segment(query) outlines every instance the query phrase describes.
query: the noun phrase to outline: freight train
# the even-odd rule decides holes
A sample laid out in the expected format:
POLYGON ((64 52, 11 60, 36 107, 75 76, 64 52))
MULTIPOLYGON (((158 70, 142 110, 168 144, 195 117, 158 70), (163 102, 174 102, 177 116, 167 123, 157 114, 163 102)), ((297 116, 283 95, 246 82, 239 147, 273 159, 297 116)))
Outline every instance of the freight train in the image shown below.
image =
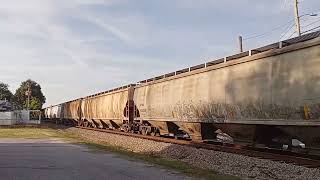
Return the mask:
POLYGON ((202 64, 152 78, 132 84, 45 108, 44 113, 45 118, 62 122, 68 120, 79 126, 88 126, 98 128, 116 129, 128 132, 139 133, 147 135, 165 135, 196 140, 206 140, 217 139, 217 135, 225 135, 239 141, 270 146, 274 145, 320 147, 320 31, 283 41, 202 64))

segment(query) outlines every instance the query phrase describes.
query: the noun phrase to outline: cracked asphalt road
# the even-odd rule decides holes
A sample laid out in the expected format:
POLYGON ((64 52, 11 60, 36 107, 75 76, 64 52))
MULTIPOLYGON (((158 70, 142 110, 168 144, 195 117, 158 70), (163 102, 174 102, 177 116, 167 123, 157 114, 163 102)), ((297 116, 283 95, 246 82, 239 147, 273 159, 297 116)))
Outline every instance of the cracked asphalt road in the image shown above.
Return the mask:
POLYGON ((70 180, 121 179, 171 179, 189 179, 189 178, 181 174, 167 170, 157 166, 144 163, 140 161, 129 160, 108 152, 89 149, 88 147, 81 145, 70 144, 62 141, 46 139, 0 139, 0 179, 13 180, 52 180, 70 180))

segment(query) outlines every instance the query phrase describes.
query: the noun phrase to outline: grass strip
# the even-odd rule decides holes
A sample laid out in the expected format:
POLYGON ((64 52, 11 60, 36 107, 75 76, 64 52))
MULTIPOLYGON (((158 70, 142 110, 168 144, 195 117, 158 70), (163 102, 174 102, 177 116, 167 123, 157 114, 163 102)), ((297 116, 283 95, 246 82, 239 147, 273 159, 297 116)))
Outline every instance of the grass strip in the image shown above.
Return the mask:
POLYGON ((79 136, 79 135, 65 131, 64 129, 60 129, 41 127, 40 128, 34 127, 20 127, 16 128, 0 128, 0 138, 17 138, 34 139, 51 138, 62 139, 72 143, 86 145, 89 149, 94 150, 109 152, 111 152, 129 160, 138 160, 152 164, 157 165, 169 170, 173 170, 187 175, 195 179, 225 180, 239 180, 240 178, 232 176, 220 175, 216 172, 212 170, 204 169, 192 166, 191 165, 181 161, 168 159, 154 155, 137 153, 127 150, 121 147, 113 146, 106 143, 96 143, 79 136))

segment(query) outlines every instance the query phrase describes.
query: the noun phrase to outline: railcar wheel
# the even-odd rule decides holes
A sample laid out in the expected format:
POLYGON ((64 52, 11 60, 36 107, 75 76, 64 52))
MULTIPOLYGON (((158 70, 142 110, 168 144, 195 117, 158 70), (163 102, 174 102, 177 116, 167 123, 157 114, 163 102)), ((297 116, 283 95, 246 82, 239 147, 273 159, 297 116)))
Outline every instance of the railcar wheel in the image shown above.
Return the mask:
POLYGON ((152 127, 150 134, 152 136, 160 136, 160 132, 158 128, 156 128, 152 127))
POLYGON ((152 130, 150 133, 151 136, 157 136, 158 133, 157 130, 152 130))
POLYGON ((142 135, 147 135, 147 129, 142 129, 142 133, 141 131, 142 135))
POLYGON ((129 126, 125 124, 125 125, 122 126, 122 130, 125 132, 130 132, 130 130, 129 126))

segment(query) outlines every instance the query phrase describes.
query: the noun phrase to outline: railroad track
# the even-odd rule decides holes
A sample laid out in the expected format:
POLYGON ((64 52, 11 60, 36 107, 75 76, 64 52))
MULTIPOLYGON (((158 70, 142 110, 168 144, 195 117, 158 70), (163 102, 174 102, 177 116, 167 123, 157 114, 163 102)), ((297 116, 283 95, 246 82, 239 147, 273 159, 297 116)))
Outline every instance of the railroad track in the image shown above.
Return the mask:
POLYGON ((139 138, 161 142, 183 145, 197 148, 201 148, 211 150, 224 152, 242 155, 252 157, 264 159, 292 164, 306 167, 311 168, 320 168, 320 157, 318 156, 298 153, 286 151, 275 149, 263 148, 259 148, 247 146, 236 144, 215 144, 205 143, 201 141, 191 141, 175 139, 167 138, 156 136, 149 136, 119 131, 104 129, 91 128, 87 127, 77 126, 75 127, 77 128, 96 131, 115 134, 133 137, 139 138))

